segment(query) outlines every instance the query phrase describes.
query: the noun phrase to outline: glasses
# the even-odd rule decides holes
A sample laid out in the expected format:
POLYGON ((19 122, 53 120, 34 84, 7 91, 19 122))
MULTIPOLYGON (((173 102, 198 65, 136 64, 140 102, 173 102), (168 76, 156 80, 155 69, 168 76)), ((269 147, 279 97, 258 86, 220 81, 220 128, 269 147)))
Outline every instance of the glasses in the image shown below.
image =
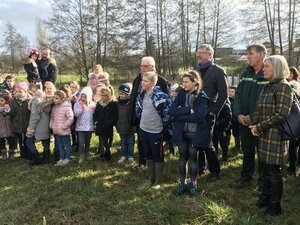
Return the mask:
POLYGON ((199 55, 207 53, 208 52, 197 52, 196 56, 200 56, 199 55))
POLYGON ((151 65, 149 64, 145 65, 140 65, 140 67, 147 67, 151 65))

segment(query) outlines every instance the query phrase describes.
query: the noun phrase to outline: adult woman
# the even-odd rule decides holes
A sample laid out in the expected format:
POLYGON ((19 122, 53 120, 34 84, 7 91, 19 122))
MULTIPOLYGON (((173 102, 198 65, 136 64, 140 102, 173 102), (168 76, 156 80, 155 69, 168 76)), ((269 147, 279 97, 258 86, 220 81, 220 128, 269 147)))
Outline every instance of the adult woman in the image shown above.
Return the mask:
POLYGON ((180 195, 184 193, 186 189, 186 178, 187 176, 186 165, 189 160, 190 183, 189 192, 191 197, 195 197, 197 193, 197 172, 198 170, 197 155, 199 147, 209 147, 208 138, 208 128, 205 119, 207 112, 207 107, 210 99, 207 96, 201 89, 201 79, 199 75, 196 71, 187 71, 182 76, 182 81, 183 89, 180 91, 172 104, 170 111, 170 115, 174 117, 173 140, 174 144, 179 146, 180 161, 179 166, 180 182, 178 188, 177 194, 180 195))
MULTIPOLYGON (((292 176, 297 177, 296 171, 297 157, 299 160, 299 154, 297 153, 299 148, 299 144, 300 140, 291 139, 289 145, 289 152, 288 150, 289 156, 289 165, 288 174, 292 176)), ((292 88, 296 91, 299 96, 300 93, 300 84, 298 80, 298 79, 300 75, 299 71, 294 67, 290 67, 289 70, 289 75, 287 79, 289 82, 292 88)))
POLYGON ((257 103, 257 107, 252 119, 253 125, 250 126, 252 134, 259 137, 258 152, 258 158, 261 164, 261 167, 263 179, 263 189, 257 204, 258 208, 267 207, 263 214, 272 216, 281 214, 281 208, 280 204, 283 188, 281 169, 281 167, 285 162, 285 158, 288 148, 288 141, 282 140, 278 125, 285 121, 289 115, 291 109, 294 96, 291 87, 286 79, 289 74, 289 68, 286 60, 283 56, 275 55, 268 58, 264 61, 264 66, 263 71, 265 79, 269 80, 269 83, 264 86, 260 97, 257 103))

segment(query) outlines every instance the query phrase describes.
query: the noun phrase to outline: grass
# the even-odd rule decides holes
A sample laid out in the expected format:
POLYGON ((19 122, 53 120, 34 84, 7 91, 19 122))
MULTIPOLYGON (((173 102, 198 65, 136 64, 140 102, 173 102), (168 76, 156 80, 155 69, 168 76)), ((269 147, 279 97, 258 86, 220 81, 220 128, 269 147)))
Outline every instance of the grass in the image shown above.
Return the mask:
MULTIPOLYGON (((275 218, 264 217, 256 206, 255 185, 244 189, 235 189, 230 187, 231 182, 238 178, 241 167, 242 154, 232 155, 229 162, 223 165, 221 179, 211 183, 206 181, 207 174, 198 178, 198 185, 199 193, 197 197, 192 199, 187 195, 179 197, 173 195, 178 183, 178 157, 165 154, 166 167, 165 182, 160 190, 156 191, 149 188, 146 178, 146 171, 137 169, 137 163, 117 165, 119 144, 119 137, 115 135, 112 161, 108 163, 101 162, 95 157, 90 161, 78 166, 75 154, 70 165, 63 167, 56 167, 52 165, 30 166, 23 163, 18 159, 7 161, 0 161, 0 169, 2 173, 0 181, 0 224, 12 225, 17 224, 42 224, 44 216, 47 224, 81 225, 112 224, 190 224, 198 225, 213 224, 276 224, 280 225, 287 224, 299 224, 300 215, 296 213, 299 208, 300 197, 299 192, 294 188, 296 180, 290 177, 284 177, 284 193, 282 203, 283 215, 275 218)), ((93 136, 91 151, 96 152, 97 138, 93 136)))

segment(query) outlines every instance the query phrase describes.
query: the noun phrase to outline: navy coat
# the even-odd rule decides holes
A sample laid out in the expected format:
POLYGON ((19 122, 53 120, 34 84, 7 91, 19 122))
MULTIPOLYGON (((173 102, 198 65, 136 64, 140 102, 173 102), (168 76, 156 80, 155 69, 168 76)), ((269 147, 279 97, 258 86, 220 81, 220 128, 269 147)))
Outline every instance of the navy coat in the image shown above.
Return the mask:
POLYGON ((171 106, 170 114, 173 118, 174 123, 173 126, 173 135, 172 140, 174 144, 179 145, 183 143, 183 135, 185 122, 192 122, 199 123, 193 141, 193 147, 209 147, 209 138, 208 129, 205 118, 207 114, 208 105, 209 103, 209 98, 202 90, 199 94, 194 101, 193 106, 194 113, 191 114, 191 108, 185 106, 186 96, 186 92, 183 88, 178 94, 171 106))

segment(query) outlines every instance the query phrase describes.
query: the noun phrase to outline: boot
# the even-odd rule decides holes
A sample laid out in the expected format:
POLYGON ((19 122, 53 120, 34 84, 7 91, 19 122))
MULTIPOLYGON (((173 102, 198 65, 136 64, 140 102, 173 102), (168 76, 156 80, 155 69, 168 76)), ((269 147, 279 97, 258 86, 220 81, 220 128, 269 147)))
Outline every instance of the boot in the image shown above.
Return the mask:
POLYGON ((155 170, 154 161, 152 160, 146 160, 147 167, 148 173, 148 179, 150 183, 150 185, 153 185, 155 181, 155 170))
POLYGON ((9 157, 8 158, 12 160, 14 159, 14 154, 15 150, 13 149, 9 149, 9 157))
POLYGON ((50 150, 44 150, 42 158, 43 163, 45 164, 49 164, 50 158, 50 150))
POLYGON ((240 137, 236 137, 234 138, 235 144, 235 148, 236 152, 240 152, 240 137))
POLYGON ((283 190, 283 184, 280 169, 279 172, 275 169, 271 169, 270 176, 270 202, 268 208, 264 211, 264 215, 272 216, 279 215, 280 215, 282 210, 280 204, 282 194, 283 190))
POLYGON ((164 162, 155 162, 155 182, 152 187, 155 189, 160 189, 161 186, 160 185, 163 181, 164 164, 164 162))
POLYGON ((2 159, 3 160, 7 160, 7 154, 6 149, 1 149, 2 159))

